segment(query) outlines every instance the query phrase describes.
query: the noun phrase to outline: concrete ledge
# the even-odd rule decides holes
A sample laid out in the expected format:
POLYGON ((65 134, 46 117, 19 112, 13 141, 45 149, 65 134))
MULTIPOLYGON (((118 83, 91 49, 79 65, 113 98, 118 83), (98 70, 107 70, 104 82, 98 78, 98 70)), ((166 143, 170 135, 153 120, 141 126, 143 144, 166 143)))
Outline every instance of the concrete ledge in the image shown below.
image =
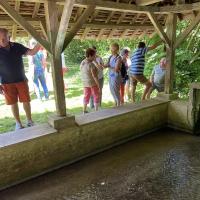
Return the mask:
MULTIPOLYGON (((8 187, 12 185, 42 174, 65 165, 102 151, 116 145, 151 132, 166 126, 167 118, 167 114, 168 103, 162 101, 152 100, 144 102, 144 104, 132 105, 127 105, 124 109, 118 108, 111 110, 118 113, 111 117, 112 114, 107 111, 101 111, 101 119, 94 121, 94 116, 98 113, 92 113, 87 115, 87 121, 78 126, 70 127, 57 131, 46 124, 40 128, 36 127, 37 136, 30 136, 25 139, 13 140, 13 143, 1 143, 5 146, 0 148, 0 189, 8 187), (44 135, 39 134, 40 130, 44 135), (93 121, 88 122, 93 119, 93 121)), ((28 135, 30 131, 27 128, 26 132, 19 134, 20 136, 24 135, 28 135)), ((8 135, 3 136, 4 137, 8 141, 8 135)), ((76 116, 80 120, 82 116, 76 116)), ((14 133, 8 133, 14 135, 14 133)))
POLYGON ((163 104, 166 104, 168 101, 157 99, 152 99, 154 100, 150 100, 144 101, 140 103, 135 104, 129 103, 131 104, 126 104, 122 106, 114 108, 102 110, 97 112, 90 113, 88 114, 75 116, 75 120, 78 125, 85 125, 94 122, 109 119, 133 112, 134 110, 134 112, 148 108, 163 104))
POLYGON ((62 118, 54 117, 50 118, 51 125, 58 128, 58 131, 47 124, 22 130, 18 132, 12 132, 4 135, 0 135, 0 190, 2 189, 29 179, 65 165, 70 164, 86 157, 102 151, 127 141, 167 126, 197 134, 200 130, 199 125, 200 116, 199 111, 200 94, 195 85, 195 90, 191 93, 189 103, 178 100, 170 101, 169 98, 157 98, 137 104, 129 104, 122 107, 104 110, 94 113, 69 118, 62 118))
POLYGON ((27 128, 20 130, 12 132, 9 132, 4 134, 0 134, 0 148, 6 147, 17 144, 31 140, 47 135, 52 134, 50 133, 55 133, 58 131, 49 126, 49 124, 44 124, 42 125, 35 126, 33 127, 27 128))
POLYGON ((157 99, 163 100, 167 100, 170 101, 178 99, 178 94, 176 93, 170 94, 166 94, 162 92, 163 93, 158 93, 157 95, 157 99))

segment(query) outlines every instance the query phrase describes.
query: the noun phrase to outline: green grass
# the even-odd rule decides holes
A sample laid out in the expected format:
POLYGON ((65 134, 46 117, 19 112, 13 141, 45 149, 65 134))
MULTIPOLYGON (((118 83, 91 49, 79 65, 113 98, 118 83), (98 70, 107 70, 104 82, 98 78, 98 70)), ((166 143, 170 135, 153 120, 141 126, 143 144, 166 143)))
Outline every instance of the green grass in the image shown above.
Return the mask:
MULTIPOLYGON (((80 74, 79 67, 78 65, 69 65, 69 72, 65 74, 64 78, 67 84, 67 89, 65 93, 66 98, 67 112, 68 113, 74 115, 82 113, 82 97, 83 91, 80 74)), ((31 91, 32 107, 33 119, 36 124, 39 124, 47 122, 48 118, 48 116, 54 113, 55 113, 55 102, 54 98, 53 91, 50 91, 50 100, 48 101, 41 102, 36 99, 36 95, 32 92, 31 91)), ((0 133, 4 133, 9 131, 13 131, 15 127, 15 123, 9 108, 10 107, 6 106, 2 97, 0 97, 0 133)), ((112 107, 114 106, 113 101, 113 100, 109 91, 108 86, 107 72, 105 72, 105 83, 103 101, 102 107, 103 109, 112 107)), ((143 91, 143 87, 140 85, 138 85, 138 90, 136 97, 137 101, 139 101, 141 97, 141 95, 143 91)), ((20 107, 21 118, 24 125, 26 124, 26 121, 24 113, 21 104, 20 107)), ((89 109, 89 111, 93 111, 91 110, 89 109)))

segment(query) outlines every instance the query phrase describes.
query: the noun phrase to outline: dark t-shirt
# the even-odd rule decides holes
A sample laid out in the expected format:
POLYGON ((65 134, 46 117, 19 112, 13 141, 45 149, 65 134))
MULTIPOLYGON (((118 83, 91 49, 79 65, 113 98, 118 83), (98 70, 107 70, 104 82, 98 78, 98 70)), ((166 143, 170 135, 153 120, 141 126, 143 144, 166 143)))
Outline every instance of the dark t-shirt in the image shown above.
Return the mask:
POLYGON ((18 43, 10 43, 10 49, 8 50, 5 48, 0 48, 0 83, 3 84, 16 83, 21 82, 27 80, 26 76, 25 75, 23 60, 22 56, 26 54, 26 53, 29 49, 18 43))

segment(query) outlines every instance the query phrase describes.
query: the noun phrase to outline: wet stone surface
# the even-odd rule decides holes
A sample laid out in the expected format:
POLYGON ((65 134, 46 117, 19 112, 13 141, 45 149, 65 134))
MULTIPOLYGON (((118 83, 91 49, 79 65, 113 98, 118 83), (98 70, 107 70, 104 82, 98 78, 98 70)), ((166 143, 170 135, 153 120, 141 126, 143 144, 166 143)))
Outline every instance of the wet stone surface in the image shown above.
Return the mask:
POLYGON ((176 132, 169 130, 164 130, 138 139, 93 157, 89 158, 70 166, 61 169, 4 191, 0 192, 0 200, 133 200, 200 200, 200 137, 194 136, 180 132, 176 132))

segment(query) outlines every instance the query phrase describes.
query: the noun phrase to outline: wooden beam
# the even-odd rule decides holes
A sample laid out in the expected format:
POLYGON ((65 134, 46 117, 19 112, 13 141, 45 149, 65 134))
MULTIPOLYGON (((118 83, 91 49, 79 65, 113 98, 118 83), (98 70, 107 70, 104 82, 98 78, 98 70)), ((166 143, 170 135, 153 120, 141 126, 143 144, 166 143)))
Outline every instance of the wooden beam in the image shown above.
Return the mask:
POLYGON ((96 17, 98 14, 99 10, 95 10, 92 16, 90 17, 89 22, 93 22, 93 21, 96 17))
POLYGON ((164 13, 162 14, 169 13, 187 13, 193 11, 197 10, 196 11, 200 10, 200 2, 195 2, 197 3, 185 4, 181 4, 177 5, 167 6, 160 7, 159 13, 164 13))
POLYGON ((59 26, 58 18, 58 14, 57 9, 56 2, 50 0, 45 3, 45 11, 47 28, 49 40, 51 43, 51 53, 52 51, 51 58, 51 64, 53 80, 54 92, 56 108, 57 115, 60 116, 66 116, 66 103, 65 99, 64 86, 62 70, 62 66, 61 53, 60 55, 56 55, 55 51, 55 47, 58 34, 58 24, 59 26))
POLYGON ((200 20, 200 11, 198 14, 191 23, 185 31, 178 36, 175 46, 175 48, 178 48, 180 45, 186 38, 197 25, 199 24, 200 20))
POLYGON ((120 38, 124 38, 129 31, 129 29, 125 29, 121 35, 120 38))
POLYGON ((84 41, 85 37, 87 37, 87 35, 91 29, 90 27, 86 27, 81 38, 82 41, 83 39, 84 41))
POLYGON ((105 31, 104 29, 101 29, 96 39, 98 42, 100 40, 102 36, 105 31))
POLYGON ((110 33, 109 34, 107 39, 112 38, 114 33, 116 30, 117 29, 112 29, 110 33))
POLYGON ((175 76, 174 78, 175 70, 175 48, 174 46, 176 41, 176 37, 177 19, 177 14, 169 14, 166 22, 167 34, 171 44, 170 45, 170 46, 166 48, 167 67, 167 69, 165 79, 165 93, 168 94, 172 94, 174 89, 174 82, 175 76))
POLYGON ((66 35, 67 33, 67 29, 69 25, 69 21, 72 13, 74 2, 74 0, 65 0, 64 8, 63 11, 59 27, 57 37, 55 49, 55 52, 56 56, 60 55, 62 53, 63 47, 65 40, 66 35))
POLYGON ((46 24, 42 19, 40 22, 40 26, 43 34, 46 39, 47 41, 48 39, 48 37, 46 24))
POLYGON ((0 2, 0 6, 14 21, 21 26, 34 38, 48 51, 51 52, 50 48, 50 44, 45 40, 43 40, 35 29, 25 20, 24 19, 21 15, 17 14, 19 13, 9 5, 6 0, 1 0, 0 2))
POLYGON ((120 24, 122 20, 123 20, 126 15, 126 13, 122 13, 118 20, 117 19, 117 24, 120 24))
MULTIPOLYGON (((87 22, 88 17, 94 12, 95 8, 95 7, 93 4, 92 6, 88 6, 82 15, 81 15, 76 23, 75 25, 74 23, 74 25, 66 36, 65 41, 63 46, 63 50, 67 47, 70 42, 74 37, 83 25, 86 20, 87 22)), ((88 29, 86 27, 86 33, 83 34, 83 37, 86 37, 84 36, 88 33, 88 29)))
POLYGON ((145 6, 156 3, 165 1, 163 0, 136 0, 136 5, 141 6, 145 6))
POLYGON ((40 7, 40 3, 35 3, 34 10, 33 11, 32 18, 38 17, 37 16, 37 15, 39 11, 40 7))
MULTIPOLYGON (((85 22, 84 24, 83 22, 82 28, 87 28, 85 27, 94 28, 102 29, 100 28, 109 29, 115 28, 122 29, 139 29, 144 30, 148 29, 153 30, 155 29, 153 25, 148 24, 138 25, 137 23, 135 24, 129 25, 131 24, 118 24, 118 25, 115 23, 107 23, 107 24, 100 22, 90 22, 92 23, 85 22)), ((42 24, 45 29, 45 31, 47 30, 46 25, 43 19, 44 18, 34 18, 34 19, 30 17, 24 17, 25 20, 29 22, 32 26, 41 26, 41 21, 42 23, 42 24)), ((9 17, 0 17, 0 26, 11 26, 16 23, 9 17)), ((71 22, 69 24, 70 27, 75 25, 77 23, 71 22)))
POLYGON ((74 21, 78 21, 77 20, 81 15, 84 9, 85 8, 79 7, 75 17, 74 20, 74 21))
POLYGON ((152 25, 147 24, 141 25, 136 24, 130 25, 126 24, 128 25, 124 24, 123 25, 121 24, 117 25, 116 23, 107 23, 107 24, 95 22, 96 23, 87 23, 83 24, 83 27, 97 28, 100 29, 104 28, 105 29, 114 29, 112 28, 119 29, 139 29, 143 30, 150 29, 155 30, 154 26, 152 25))
POLYGON ((106 23, 108 23, 115 13, 116 12, 112 11, 107 18, 105 22, 106 23))
MULTIPOLYGON (((14 24, 13 26, 12 35, 12 40, 15 41, 16 39, 17 25, 18 24, 14 24)), ((20 6, 20 1, 16 2, 15 3, 15 9, 18 13, 19 12, 20 6)))
MULTIPOLYGON (((139 6, 131 4, 125 3, 121 3, 111 2, 99 0, 75 0, 75 6, 86 8, 89 5, 96 5, 96 9, 106 10, 111 11, 128 12, 133 13, 145 13, 150 12, 167 14, 168 13, 185 13, 189 12, 193 10, 200 10, 200 2, 193 3, 189 4, 184 4, 168 6, 164 6, 160 7, 156 6, 139 6)), ((49 0, 22 0, 25 2, 32 2, 45 3, 49 0)), ((56 0, 56 3, 60 5, 64 5, 64 1, 66 0, 56 0)), ((17 1, 22 1, 20 0, 14 0, 17 1)), ((144 1, 146 0, 142 0, 144 1)))
POLYGON ((51 43, 52 53, 55 53, 55 47, 57 36, 59 23, 58 18, 58 11, 56 6, 56 2, 50 0, 48 1, 44 4, 45 10, 46 21, 46 25, 48 33, 49 41, 50 39, 51 43))
POLYGON ((148 16, 155 28, 157 32, 160 37, 166 44, 166 45, 170 46, 170 42, 168 37, 164 31, 162 27, 157 20, 155 15, 154 14, 149 12, 150 13, 147 13, 148 16))

